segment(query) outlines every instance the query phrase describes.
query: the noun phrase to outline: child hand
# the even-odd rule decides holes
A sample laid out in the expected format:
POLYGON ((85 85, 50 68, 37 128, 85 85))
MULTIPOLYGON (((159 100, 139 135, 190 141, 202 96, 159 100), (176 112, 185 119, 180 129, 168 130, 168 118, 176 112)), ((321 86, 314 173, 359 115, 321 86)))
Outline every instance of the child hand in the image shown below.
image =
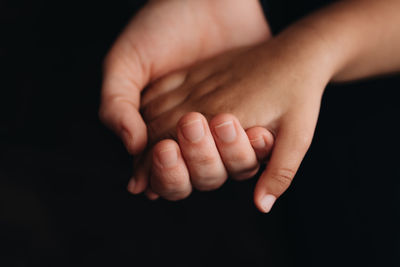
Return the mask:
POLYGON ((135 178, 128 184, 128 190, 133 193, 139 193, 144 190, 151 170, 150 182, 151 188, 147 188, 146 193, 150 199, 155 199, 160 195, 169 200, 179 200, 187 197, 191 192, 193 187, 202 191, 207 191, 217 189, 225 182, 229 175, 232 179, 241 180, 253 177, 259 169, 259 162, 265 162, 273 144, 273 136, 267 129, 260 127, 254 127, 244 131, 239 122, 232 114, 220 114, 213 118, 209 124, 204 116, 196 112, 190 112, 180 119, 177 126, 177 141, 171 140, 164 140, 158 143, 148 155, 153 157, 135 166, 135 178), (151 163, 148 167, 142 164, 151 163), (218 131, 213 131, 215 125, 218 131))
MULTIPOLYGON (((237 119, 233 116, 228 114, 221 114, 212 119, 211 125, 233 123, 236 138, 227 142, 221 142, 210 129, 206 118, 198 113, 189 113, 182 117, 177 125, 178 139, 179 145, 174 141, 163 142, 155 147, 153 151, 168 151, 172 145, 178 153, 178 161, 173 168, 166 171, 158 164, 153 165, 153 173, 157 172, 160 175, 153 175, 152 184, 155 191, 164 198, 171 200, 177 200, 187 197, 194 186, 197 190, 207 191, 219 188, 226 180, 228 175, 234 179, 241 180, 253 177, 259 168, 259 162, 265 162, 273 144, 273 135, 266 129, 262 127, 254 127, 244 131, 237 119), (175 177, 171 183, 171 171, 175 176, 180 173, 179 178, 175 177), (187 138, 188 134, 193 137, 187 138)), ((147 89, 142 101, 144 105, 152 99, 162 96, 167 92, 178 88, 186 79, 187 71, 180 71, 160 79, 147 89)), ((148 179, 151 159, 142 160, 135 166, 136 172, 127 189, 134 194, 142 193, 146 188, 146 194, 151 200, 159 197, 148 187, 148 179)), ((230 53, 230 54, 239 52, 239 50, 230 53)), ((149 152, 147 157, 152 156, 149 152)))
MULTIPOLYGON (((266 170, 260 177, 255 190, 254 199, 257 206, 261 211, 268 212, 276 199, 288 188, 311 142, 318 116, 320 103, 323 91, 333 72, 333 67, 328 64, 330 60, 324 51, 324 42, 310 34, 304 39, 302 33, 308 29, 300 28, 280 36, 276 39, 255 47, 237 50, 208 61, 183 73, 185 77, 184 82, 178 87, 163 93, 162 96, 154 97, 155 90, 150 90, 143 95, 142 110, 149 132, 149 137, 154 141, 176 136, 175 127, 181 117, 191 111, 197 111, 209 118, 221 113, 228 112, 237 117, 244 129, 256 126, 262 126, 269 130, 276 138, 271 158, 266 170)), ((153 166, 157 165, 156 161, 163 151, 172 151, 177 145, 167 140, 157 144, 154 149, 153 166)), ((210 123, 214 138, 218 138, 218 129, 236 123, 232 120, 226 124, 210 123)), ((153 167, 152 178, 152 185, 167 175, 158 173, 153 167)), ((169 172, 169 180, 179 180, 179 172, 169 172)), ((139 180, 140 167, 135 175, 139 180)))

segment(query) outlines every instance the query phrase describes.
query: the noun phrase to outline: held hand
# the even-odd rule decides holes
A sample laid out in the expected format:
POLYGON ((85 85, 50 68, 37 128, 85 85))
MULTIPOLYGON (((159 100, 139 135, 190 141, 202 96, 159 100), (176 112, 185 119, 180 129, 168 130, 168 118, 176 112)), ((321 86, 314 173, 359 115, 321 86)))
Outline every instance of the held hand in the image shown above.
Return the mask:
POLYGON ((138 110, 141 102, 140 93, 147 84, 166 74, 222 52, 240 46, 258 43, 270 37, 270 33, 261 8, 257 0, 226 0, 216 1, 212 0, 196 1, 174 0, 165 0, 163 1, 150 1, 132 20, 117 40, 108 54, 104 63, 104 78, 102 88, 101 105, 99 115, 102 121, 120 136, 129 152, 135 155, 143 150, 147 141, 147 131, 146 126, 138 110))
MULTIPOLYGON (((252 178, 259 169, 259 161, 265 161, 273 145, 273 135, 263 127, 254 127, 245 132, 236 118, 229 114, 221 114, 213 118, 210 123, 199 113, 191 112, 182 117, 178 123, 177 130, 178 139, 176 142, 170 139, 164 140, 156 144, 152 151, 152 161, 150 182, 152 191, 169 200, 179 200, 188 196, 191 192, 193 187, 202 191, 207 191, 219 188, 226 180, 228 176, 237 180, 252 178)), ((136 185, 139 180, 147 177, 138 175, 130 183, 128 189, 135 194, 136 190, 136 185)), ((147 189, 147 194, 150 199, 156 198, 156 194, 147 189)), ((139 164, 135 169, 141 169, 139 164)))
MULTIPOLYGON (((180 143, 182 138, 178 128, 178 135, 175 131, 175 127, 183 115, 191 111, 197 111, 203 114, 209 119, 220 113, 229 112, 238 118, 240 122, 235 122, 234 118, 222 119, 223 123, 210 121, 210 130, 218 146, 219 135, 218 131, 225 128, 231 132, 228 136, 232 134, 232 129, 239 130, 236 126, 241 124, 244 129, 259 125, 267 129, 276 136, 271 158, 265 171, 261 176, 256 186, 254 198, 256 205, 261 211, 268 212, 276 199, 288 188, 311 142, 318 116, 321 96, 331 74, 328 65, 321 70, 320 65, 328 62, 323 51, 320 41, 309 44, 301 44, 301 42, 310 42, 310 38, 296 38, 297 42, 293 42, 284 36, 255 47, 233 51, 206 62, 185 72, 176 73, 185 77, 176 88, 167 90, 160 96, 154 97, 151 88, 144 94, 142 112, 147 123, 151 141, 156 142, 164 138, 176 137, 180 143), (308 49, 299 50, 297 45, 308 49)), ((153 189, 161 191, 153 181, 164 175, 157 171, 159 160, 164 152, 178 151, 172 159, 181 159, 177 145, 170 141, 162 141, 155 146, 153 157, 152 185, 153 189)), ((145 177, 146 173, 140 173, 144 169, 138 168, 135 177, 145 177)), ((154 84, 155 91, 159 90, 160 84, 154 84)), ((187 193, 190 191, 187 183, 187 193)), ((151 160, 149 156, 145 161, 151 160)), ((180 173, 175 169, 175 174, 180 173)), ((182 177, 187 175, 182 172, 182 177)))

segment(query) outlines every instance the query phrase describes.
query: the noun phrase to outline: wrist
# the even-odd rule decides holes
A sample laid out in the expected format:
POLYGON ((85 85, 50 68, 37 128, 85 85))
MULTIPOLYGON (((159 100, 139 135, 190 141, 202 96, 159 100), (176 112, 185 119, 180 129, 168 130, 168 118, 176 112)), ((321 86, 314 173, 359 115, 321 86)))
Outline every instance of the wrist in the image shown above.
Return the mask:
POLYGON ((271 41, 267 42, 265 50, 269 56, 266 61, 270 63, 272 58, 275 68, 281 68, 286 73, 287 77, 294 77, 300 82, 307 82, 309 88, 313 88, 322 95, 325 88, 328 83, 336 73, 342 62, 341 54, 316 32, 313 28, 306 25, 296 23, 284 31, 271 41))
POLYGON ((400 22, 397 15, 397 11, 396 7, 400 7, 399 1, 390 1, 356 0, 354 1, 340 1, 316 12, 294 24, 289 28, 303 28, 304 35, 319 43, 329 61, 324 67, 328 67, 330 71, 330 80, 335 81, 345 81, 363 78, 373 75, 392 72, 399 69, 400 64, 395 53, 391 52, 400 42, 397 26, 400 22))

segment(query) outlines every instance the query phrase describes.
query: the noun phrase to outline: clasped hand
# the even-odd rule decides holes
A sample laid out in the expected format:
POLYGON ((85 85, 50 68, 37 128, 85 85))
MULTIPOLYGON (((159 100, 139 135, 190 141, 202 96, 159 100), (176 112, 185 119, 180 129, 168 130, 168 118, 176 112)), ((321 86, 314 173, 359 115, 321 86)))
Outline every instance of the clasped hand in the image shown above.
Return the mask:
MULTIPOLYGON (((221 186, 229 176, 241 180, 252 177, 258 170, 261 162, 270 159, 255 188, 254 199, 256 205, 262 212, 268 212, 276 200, 289 186, 311 142, 318 116, 320 99, 330 75, 320 71, 319 43, 306 49, 299 50, 305 40, 290 32, 278 38, 270 39, 268 29, 257 1, 240 1, 243 6, 254 13, 241 27, 242 32, 235 32, 235 10, 231 10, 230 15, 214 13, 212 20, 193 18, 187 15, 191 8, 179 11, 182 7, 189 8, 181 1, 157 1, 150 4, 138 14, 116 43, 106 59, 100 118, 120 136, 131 153, 137 155, 133 176, 128 187, 131 192, 136 194, 146 191, 149 198, 163 197, 170 200, 177 200, 187 197, 194 188, 201 190, 212 190, 221 186), (151 24, 156 15, 160 27, 151 24), (197 29, 199 34, 191 36, 190 32, 197 29), (185 23, 172 14, 183 14, 181 18, 185 23), (216 32, 229 34, 212 36, 216 32), (246 34, 249 38, 238 38, 246 34), (168 31, 173 28, 177 31, 168 31)), ((212 1, 191 1, 189 5, 196 5, 208 17, 207 9, 216 7, 212 1)))

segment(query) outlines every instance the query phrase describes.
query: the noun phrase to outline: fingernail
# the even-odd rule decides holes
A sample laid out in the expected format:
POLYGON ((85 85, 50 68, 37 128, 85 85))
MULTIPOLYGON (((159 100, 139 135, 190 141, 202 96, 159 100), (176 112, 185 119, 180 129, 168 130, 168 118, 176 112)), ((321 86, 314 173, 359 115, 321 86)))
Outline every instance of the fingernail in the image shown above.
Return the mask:
POLYGON ((264 212, 267 213, 271 210, 272 207, 276 200, 276 197, 272 195, 265 195, 261 201, 261 205, 264 212))
POLYGON ((177 162, 178 157, 177 152, 175 148, 171 148, 171 149, 164 150, 159 152, 158 157, 161 164, 166 168, 173 167, 177 162))
POLYGON ((204 128, 202 124, 201 120, 194 120, 182 125, 182 132, 185 138, 189 141, 193 143, 200 141, 203 138, 204 134, 204 128))
POLYGON ((257 149, 261 149, 265 148, 266 145, 263 137, 261 137, 259 138, 250 140, 250 142, 253 147, 253 148, 257 149))
POLYGON ((127 189, 129 192, 134 193, 134 189, 135 189, 136 182, 134 178, 131 178, 129 182, 128 181, 127 189))
POLYGON ((221 140, 228 143, 234 141, 236 138, 237 134, 235 128, 233 124, 233 121, 228 121, 215 126, 215 130, 216 134, 220 140, 221 140))

